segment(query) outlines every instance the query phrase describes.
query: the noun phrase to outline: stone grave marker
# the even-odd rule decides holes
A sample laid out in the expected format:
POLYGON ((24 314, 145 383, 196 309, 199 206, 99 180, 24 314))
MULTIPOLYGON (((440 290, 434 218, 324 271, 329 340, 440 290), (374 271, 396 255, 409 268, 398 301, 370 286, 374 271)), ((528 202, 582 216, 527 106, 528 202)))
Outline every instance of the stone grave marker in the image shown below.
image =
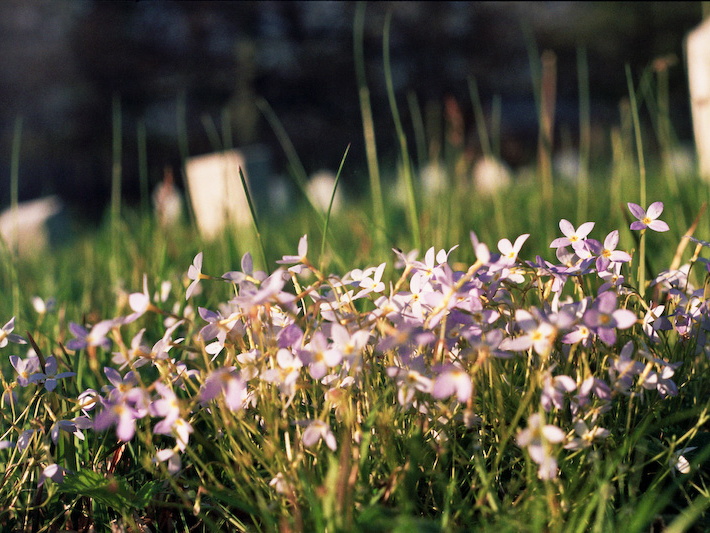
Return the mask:
POLYGON ((69 231, 64 205, 57 196, 49 196, 19 203, 15 209, 9 207, 0 214, 0 236, 11 249, 16 250, 20 257, 27 257, 47 251, 50 245, 67 240, 69 231))
POLYGON ((248 203, 239 174, 240 167, 247 178, 246 162, 242 153, 236 149, 188 158, 186 165, 186 170, 189 196, 199 231, 206 239, 214 239, 229 225, 239 228, 251 227, 252 219, 248 203))
POLYGON ((686 54, 688 67, 689 87, 694 134, 700 174, 703 179, 710 180, 710 17, 688 34, 686 45, 686 54))

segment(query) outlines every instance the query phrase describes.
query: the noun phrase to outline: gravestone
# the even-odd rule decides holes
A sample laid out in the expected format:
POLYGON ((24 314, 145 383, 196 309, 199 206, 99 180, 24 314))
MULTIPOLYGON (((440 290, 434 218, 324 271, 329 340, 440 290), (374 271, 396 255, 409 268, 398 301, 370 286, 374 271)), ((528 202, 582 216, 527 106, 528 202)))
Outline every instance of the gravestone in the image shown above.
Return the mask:
POLYGON ((239 173, 240 167, 247 178, 246 160, 239 150, 229 150, 224 152, 212 153, 187 159, 186 170, 189 196, 199 231, 206 239, 214 239, 229 225, 239 228, 248 227, 253 223, 247 199, 239 173))
POLYGON ((16 250, 20 257, 27 257, 39 254, 47 250, 51 244, 57 244, 67 239, 69 230, 63 203, 57 196, 50 196, 19 203, 15 209, 9 208, 0 213, 0 236, 11 249, 16 250))
MULTIPOLYGON (((321 170, 311 176, 306 186, 306 191, 312 204, 324 213, 328 211, 336 182, 336 175, 327 170, 321 170)), ((335 190, 335 195, 333 198, 332 209, 332 213, 336 213, 340 211, 343 202, 340 187, 335 190)))
POLYGON ((690 95, 694 134, 700 174, 703 179, 710 181, 710 17, 688 35, 686 44, 690 95))

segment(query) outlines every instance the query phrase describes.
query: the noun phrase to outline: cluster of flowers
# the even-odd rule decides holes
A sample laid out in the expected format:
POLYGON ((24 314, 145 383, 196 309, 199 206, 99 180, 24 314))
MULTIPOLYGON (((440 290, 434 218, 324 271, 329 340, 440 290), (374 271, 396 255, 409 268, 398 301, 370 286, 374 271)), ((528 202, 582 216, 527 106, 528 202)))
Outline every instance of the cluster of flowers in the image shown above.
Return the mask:
MULTIPOLYGON (((589 237, 595 223, 588 222, 576 228, 565 219, 558 224, 563 235, 552 242, 559 263, 553 264, 538 256, 535 261, 522 261, 517 257, 528 235, 499 241, 496 254, 470 233, 477 261, 466 270, 455 271, 448 260, 453 251, 429 249, 422 260, 395 249, 400 277, 388 285, 383 280, 386 264, 350 271, 341 277, 323 275, 309 262, 307 236, 301 238, 296 255, 284 256, 272 274, 254 270, 250 254, 243 257, 240 269, 215 278, 203 273, 201 252, 189 268, 188 300, 199 293, 201 281, 219 279, 232 285, 236 295, 217 309, 198 308, 199 321, 188 306, 179 317, 162 311, 165 296, 151 296, 148 289, 129 295, 131 314, 96 323, 90 329, 72 322, 67 350, 85 350, 90 354, 119 345, 112 358, 114 366, 102 369, 107 384, 99 390, 87 389, 75 398, 75 416, 65 420, 56 418, 48 429, 4 430, 0 448, 25 448, 37 432, 56 442, 62 432, 84 439, 83 430, 113 430, 120 442, 132 441, 141 427, 147 434, 170 437, 172 445, 156 448, 154 462, 163 464, 171 474, 179 472, 192 434, 194 419, 200 412, 223 409, 257 417, 266 390, 272 399, 276 390, 284 408, 318 397, 323 405, 305 407, 291 426, 305 448, 323 445, 335 452, 341 414, 360 387, 367 372, 384 370, 402 409, 438 422, 470 426, 484 423, 488 413, 477 411, 477 371, 493 360, 527 359, 532 370, 529 387, 538 387, 525 427, 518 428, 516 443, 537 466, 540 479, 557 478, 562 451, 591 448, 614 432, 600 425, 615 400, 654 390, 662 398, 678 394, 678 365, 659 356, 659 340, 675 331, 679 342, 699 354, 707 349, 710 323, 703 294, 689 283, 689 266, 660 274, 652 283, 663 296, 663 303, 648 303, 625 282, 623 266, 633 258, 617 248, 620 233, 613 231, 601 242, 589 237), (155 343, 146 342, 143 328, 126 344, 121 336, 146 313, 166 314, 164 335, 155 343), (568 365, 570 359, 585 353, 601 354, 598 365, 568 365), (317 387, 323 394, 299 397, 299 391, 317 387), (565 375, 558 368, 575 368, 565 375)), ((44 387, 50 394, 59 392, 58 382, 75 376, 72 371, 60 372, 56 356, 45 358, 31 349, 25 358, 9 356, 17 375, 2 400, 17 403, 19 388, 44 387)), ((658 219, 664 206, 657 201, 646 211, 635 203, 628 206, 637 219, 630 229, 664 231, 669 227, 658 219)), ((67 469, 48 458, 41 479, 61 480, 67 469)), ((12 320, 0 331, 0 345, 26 342, 14 333, 12 320)), ((287 491, 283 475, 271 480, 276 491, 287 491)), ((435 438, 446 439, 445 429, 435 438)))

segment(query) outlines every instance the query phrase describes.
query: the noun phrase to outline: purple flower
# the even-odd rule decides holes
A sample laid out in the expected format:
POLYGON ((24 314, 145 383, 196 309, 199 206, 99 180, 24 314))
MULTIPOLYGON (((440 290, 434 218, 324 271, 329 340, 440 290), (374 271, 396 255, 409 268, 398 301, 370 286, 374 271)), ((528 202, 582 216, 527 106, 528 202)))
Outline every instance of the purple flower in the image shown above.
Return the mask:
POLYGON ((604 241, 601 253, 598 256, 596 260, 596 267, 598 272, 606 271, 611 263, 616 263, 629 262, 632 258, 627 252, 616 250, 619 239, 619 233, 617 229, 608 234, 604 241))
POLYGON ((105 349, 109 349, 111 344, 110 339, 106 336, 111 329, 116 324, 115 320, 103 320, 94 325, 90 332, 80 325, 73 322, 70 323, 69 328, 75 338, 70 340, 66 346, 68 349, 75 350, 83 349, 89 346, 99 346, 105 349))
POLYGON ((62 467, 58 465, 53 463, 44 468, 42 473, 39 479, 38 486, 42 486, 46 479, 51 479, 56 483, 61 483, 68 471, 62 467))
POLYGON ((636 323, 637 319, 636 315, 631 311, 623 309, 617 309, 617 295, 610 290, 599 295, 591 308, 584 315, 584 323, 593 331, 597 334, 602 341, 608 345, 613 345, 616 341, 616 334, 615 329, 627 329, 631 327, 636 323))
POLYGON ((551 445, 562 442, 565 438, 565 434, 559 427, 549 424, 545 424, 540 414, 536 413, 530 416, 528 420, 528 427, 517 434, 516 441, 521 448, 527 448, 530 458, 539 465, 538 476, 542 479, 555 479, 558 473, 557 462, 556 458, 552 454, 553 449, 551 445))
POLYGON ((232 411, 238 411, 243 408, 247 395, 246 384, 237 372, 235 372, 235 366, 216 369, 208 376, 200 392, 200 397, 202 402, 207 402, 217 397, 218 395, 223 394, 226 406, 232 411))
POLYGON ((135 422, 137 418, 141 418, 136 410, 129 406, 125 397, 117 397, 110 400, 105 400, 102 410, 96 416, 94 422, 94 429, 97 431, 103 431, 114 425, 116 426, 116 435, 120 441, 127 442, 131 440, 135 434, 136 427, 135 422))
POLYGON ((561 410, 564 406, 564 394, 576 390, 577 386, 576 382, 570 377, 566 375, 561 375, 553 377, 548 373, 543 379, 543 387, 541 399, 541 403, 544 410, 548 412, 554 407, 561 410))
POLYGON ((26 341, 21 336, 12 333, 14 327, 14 323, 15 317, 12 317, 0 330, 0 348, 4 347, 10 342, 18 344, 26 344, 26 341))
POLYGON ((64 372, 57 374, 58 367, 56 357, 51 356, 46 359, 45 367, 45 371, 36 373, 29 378, 32 383, 44 382, 45 389, 50 392, 54 391, 57 385, 57 380, 62 379, 76 375, 74 372, 64 372))
POLYGON ((9 357, 10 362, 15 369, 18 375, 17 382, 20 387, 27 387, 32 380, 31 376, 39 372, 40 371, 39 360, 36 356, 28 356, 27 359, 23 360, 14 355, 9 357))
POLYGON ((563 218, 559 223, 559 228, 565 236, 554 240, 550 245, 551 248, 558 248, 571 245, 575 251, 583 247, 583 243, 587 236, 592 230, 595 224, 594 222, 585 222, 576 229, 574 227, 570 222, 563 218))
POLYGON ((330 427, 326 422, 319 420, 314 420, 309 423, 302 436, 302 441, 305 446, 310 447, 315 445, 321 440, 325 441, 326 445, 333 451, 336 451, 337 445, 335 437, 330 427))
POLYGON ((310 341, 299 354, 304 363, 308 365, 309 372, 312 377, 317 380, 322 378, 328 373, 328 369, 337 366, 342 360, 343 355, 341 351, 330 346, 322 332, 316 331, 312 336, 310 341))
POLYGON ((435 399, 445 399, 455 394, 460 403, 466 403, 471 397, 473 390, 471 378, 465 370, 459 367, 451 365, 443 370, 434 381, 433 387, 431 392, 435 399))
POLYGON ((498 249, 502 255, 500 263, 505 266, 511 266, 515 263, 518 254, 523 245, 530 235, 528 234, 522 234, 516 239, 514 244, 505 238, 500 240, 498 243, 498 249))
POLYGON ((186 291, 186 301, 190 298, 198 286, 199 282, 203 279, 207 279, 209 278, 202 273, 203 253, 199 252, 193 260, 193 264, 189 266, 187 275, 190 280, 192 280, 186 291))
POLYGON ((632 213, 638 220, 633 222, 630 226, 630 230, 642 230, 649 228, 658 232, 664 232, 669 230, 669 226, 664 222, 660 220, 657 220, 663 211, 664 205, 662 202, 658 201, 651 204, 646 211, 640 206, 634 203, 628 203, 627 206, 632 213))

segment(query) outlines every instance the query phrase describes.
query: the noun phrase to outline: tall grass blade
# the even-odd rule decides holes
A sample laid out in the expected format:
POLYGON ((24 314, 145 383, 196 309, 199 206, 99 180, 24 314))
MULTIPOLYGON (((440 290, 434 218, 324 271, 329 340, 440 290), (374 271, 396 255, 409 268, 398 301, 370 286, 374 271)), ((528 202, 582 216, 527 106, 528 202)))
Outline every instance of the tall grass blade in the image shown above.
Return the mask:
POLYGON ((256 103, 259 109, 269 123, 288 159, 292 178, 321 223, 324 224, 324 215, 313 203, 310 197, 307 193, 307 187, 308 176, 285 129, 271 107, 265 99, 258 99, 256 103))
POLYGON ((355 13, 354 26, 354 49, 356 73, 360 106, 363 124, 363 130, 370 183, 370 191, 373 208, 375 239, 377 250, 381 253, 386 250, 387 223, 385 214, 380 175, 373 118, 369 90, 366 79, 364 53, 364 32, 365 2, 358 2, 355 13))
POLYGON ((383 36, 383 53, 385 76, 388 98, 397 136, 399 143, 402 170, 407 196, 407 216, 415 248, 421 249, 421 232, 419 224, 419 217, 411 162, 404 132, 395 97, 390 60, 390 38, 392 13, 390 9, 386 14, 383 36))
MULTIPOLYGON (((495 156, 492 147, 491 140, 485 120, 485 117, 476 81, 474 77, 468 78, 469 91, 473 106, 474 114, 479 140, 484 157, 492 160, 497 158, 497 153, 495 156)), ((503 235, 507 234, 507 226, 505 220, 504 209, 500 192, 497 188, 492 195, 496 225, 499 235, 503 235)))
POLYGON ((410 91, 407 96, 408 104, 410 112, 415 139, 415 144, 417 152, 417 162, 420 169, 427 163, 427 154, 425 129, 420 107, 417 98, 415 91, 410 91))
MULTIPOLYGON (((189 190, 185 181, 186 177, 186 166, 189 155, 189 147, 187 121, 187 113, 186 94, 183 90, 178 97, 176 103, 176 122, 178 149, 179 150, 181 165, 181 178, 183 181, 182 185, 184 190, 189 190)), ((186 202, 190 225, 193 230, 197 231, 197 223, 193 207, 190 201, 186 202)))
POLYGON ((21 154, 21 143, 23 124, 23 118, 17 115, 13 129, 13 138, 11 156, 10 183, 10 202, 12 217, 12 222, 11 257, 10 264, 12 283, 13 309, 13 314, 19 322, 20 306, 20 291, 17 268, 17 258, 19 246, 19 222, 18 215, 19 193, 19 169, 21 154))
POLYGON ((577 218, 578 222, 586 221, 588 216, 589 178, 591 135, 590 100, 588 62, 586 48, 578 47, 577 52, 578 90, 579 100, 579 172, 577 178, 577 218))
MULTIPOLYGON (((647 208, 646 197, 646 169, 642 143, 639 113, 633 79, 629 65, 627 63, 626 68, 626 75, 629 94, 637 153, 639 170, 639 182, 640 204, 644 210, 647 208)), ((646 230, 642 230, 640 237, 639 255, 639 259, 637 279, 639 294, 643 299, 645 295, 645 277, 646 263, 645 252, 646 230)))
POLYGON ((118 260, 122 255, 119 250, 120 236, 121 197, 122 181, 122 159, 123 155, 122 130, 122 117, 121 100, 120 95, 114 93, 112 103, 112 162, 111 185, 111 206, 110 219, 112 251, 111 258, 111 277, 112 283, 116 283, 120 276, 118 260))
POLYGON ((345 161, 350 149, 350 145, 348 145, 342 158, 336 175, 327 212, 325 219, 321 242, 320 255, 321 270, 323 270, 324 255, 327 233, 328 235, 328 228, 331 216, 333 204, 345 161))
POLYGON ((213 151, 218 152, 225 150, 225 148, 218 132, 214 121, 212 117, 207 113, 203 113, 201 116, 201 121, 209 140, 213 151))
POLYGON ((245 178, 242 168, 239 166, 239 174, 243 189, 246 197, 259 246, 264 269, 268 269, 269 263, 267 262, 265 248, 262 237, 257 214, 250 192, 247 181, 245 178))
POLYGON ((140 195, 141 209, 143 216, 148 216, 150 211, 150 197, 148 177, 147 146, 147 134, 146 130, 145 119, 141 118, 138 122, 136 128, 138 167, 140 190, 140 195))

